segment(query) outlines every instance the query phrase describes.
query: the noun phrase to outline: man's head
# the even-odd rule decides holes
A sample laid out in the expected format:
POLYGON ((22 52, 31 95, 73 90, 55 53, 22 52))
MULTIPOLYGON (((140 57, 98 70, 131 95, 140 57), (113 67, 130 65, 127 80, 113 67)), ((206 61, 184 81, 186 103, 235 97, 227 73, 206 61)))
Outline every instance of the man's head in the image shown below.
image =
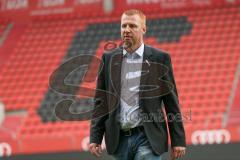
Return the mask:
POLYGON ((139 10, 132 9, 124 12, 121 17, 121 35, 122 39, 124 42, 124 46, 128 52, 132 52, 136 50, 142 44, 143 40, 143 36, 146 32, 146 16, 139 10))

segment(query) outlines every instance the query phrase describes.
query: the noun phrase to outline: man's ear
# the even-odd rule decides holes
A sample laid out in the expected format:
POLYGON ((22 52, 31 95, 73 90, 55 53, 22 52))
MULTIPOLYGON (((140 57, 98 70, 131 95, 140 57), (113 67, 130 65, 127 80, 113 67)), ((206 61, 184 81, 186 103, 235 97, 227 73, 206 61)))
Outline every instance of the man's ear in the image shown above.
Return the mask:
POLYGON ((143 34, 147 33, 146 32, 146 26, 143 26, 142 31, 143 29, 143 34))

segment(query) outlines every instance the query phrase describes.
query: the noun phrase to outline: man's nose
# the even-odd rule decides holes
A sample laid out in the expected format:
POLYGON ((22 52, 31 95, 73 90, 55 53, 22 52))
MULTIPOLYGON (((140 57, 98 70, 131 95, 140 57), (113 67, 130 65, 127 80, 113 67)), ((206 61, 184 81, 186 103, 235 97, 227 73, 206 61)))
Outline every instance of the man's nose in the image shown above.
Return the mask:
POLYGON ((127 25, 124 31, 126 32, 130 32, 130 27, 127 25))

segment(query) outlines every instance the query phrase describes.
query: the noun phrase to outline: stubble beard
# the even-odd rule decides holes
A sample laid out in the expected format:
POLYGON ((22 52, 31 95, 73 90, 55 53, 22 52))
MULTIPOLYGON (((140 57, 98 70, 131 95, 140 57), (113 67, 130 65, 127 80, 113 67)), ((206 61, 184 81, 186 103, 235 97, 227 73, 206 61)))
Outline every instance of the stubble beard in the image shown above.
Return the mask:
POLYGON ((133 44, 133 43, 129 41, 125 41, 124 43, 124 47, 123 45, 124 49, 128 50, 132 48, 133 44))

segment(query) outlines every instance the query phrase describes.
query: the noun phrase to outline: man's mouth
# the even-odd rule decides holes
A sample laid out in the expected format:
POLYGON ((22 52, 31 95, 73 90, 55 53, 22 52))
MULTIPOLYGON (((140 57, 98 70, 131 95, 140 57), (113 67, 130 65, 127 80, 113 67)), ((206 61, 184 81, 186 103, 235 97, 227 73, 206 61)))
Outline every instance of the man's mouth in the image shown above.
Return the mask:
POLYGON ((133 37, 129 36, 124 36, 124 39, 131 39, 133 37))

